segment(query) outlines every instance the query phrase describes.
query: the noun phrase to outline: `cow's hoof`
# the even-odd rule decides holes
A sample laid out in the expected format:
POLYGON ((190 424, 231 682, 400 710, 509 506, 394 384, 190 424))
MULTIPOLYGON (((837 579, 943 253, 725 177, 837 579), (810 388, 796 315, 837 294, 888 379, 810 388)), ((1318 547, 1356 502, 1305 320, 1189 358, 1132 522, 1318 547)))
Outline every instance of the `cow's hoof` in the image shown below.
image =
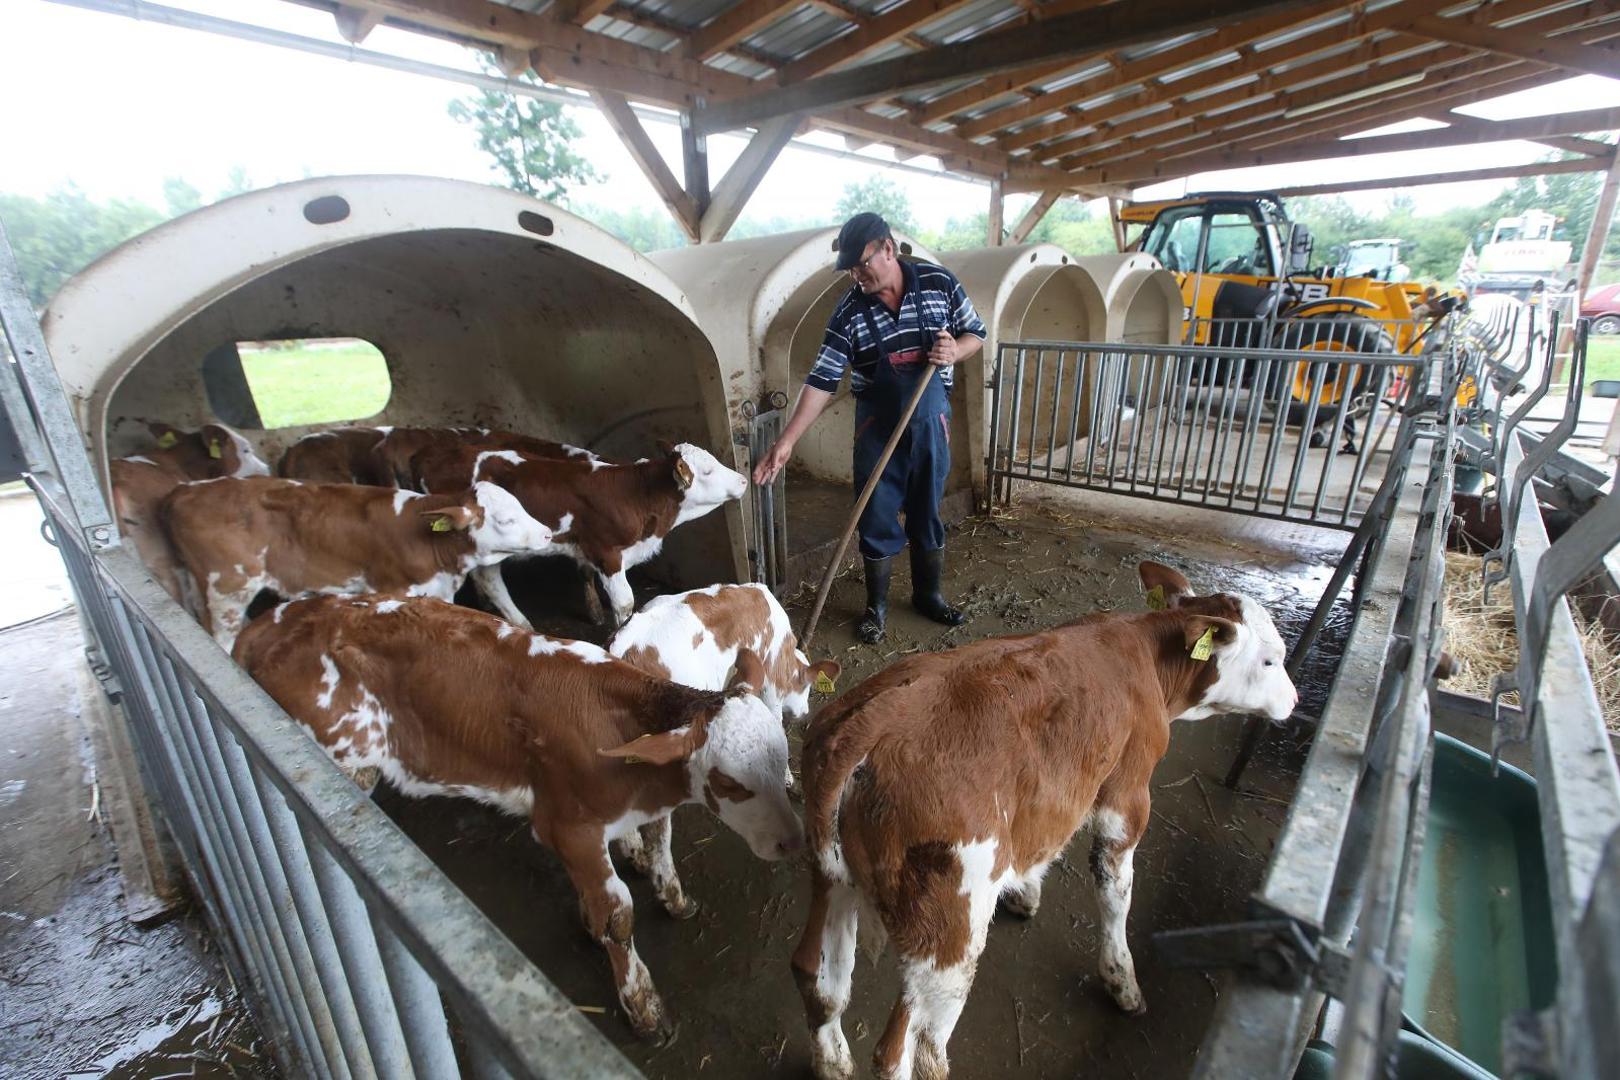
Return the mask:
POLYGON ((664 905, 666 911, 672 918, 682 921, 688 920, 695 916, 700 909, 700 904, 688 896, 682 895, 677 902, 672 903, 665 900, 664 905))
POLYGON ((1019 893, 1006 893, 999 898, 1000 907, 1009 914, 1025 920, 1033 918, 1039 910, 1039 898, 1031 902, 1019 893))

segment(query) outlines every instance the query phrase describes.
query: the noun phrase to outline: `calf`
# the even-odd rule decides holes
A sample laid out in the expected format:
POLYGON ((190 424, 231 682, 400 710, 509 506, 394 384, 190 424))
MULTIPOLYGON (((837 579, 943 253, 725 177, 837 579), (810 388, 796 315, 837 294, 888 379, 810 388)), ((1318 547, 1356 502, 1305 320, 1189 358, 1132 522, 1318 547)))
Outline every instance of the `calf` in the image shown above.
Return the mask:
POLYGON ((278 476, 329 483, 358 483, 389 487, 415 487, 410 466, 413 458, 424 450, 476 446, 486 449, 509 449, 544 457, 577 457, 589 460, 601 460, 587 450, 514 432, 470 427, 340 427, 303 436, 287 450, 278 466, 278 476))
MULTIPOLYGON (((487 450, 466 446, 427 450, 417 456, 412 470, 422 491, 452 490, 480 480, 496 483, 513 493, 528 512, 554 530, 553 552, 567 555, 598 573, 612 605, 615 626, 623 625, 635 608, 626 571, 656 556, 670 530, 742 495, 747 480, 699 447, 681 443, 656 457, 621 466, 585 457, 550 459, 512 450, 487 450)), ((497 566, 475 573, 475 582, 501 615, 518 626, 529 627, 529 622, 512 601, 497 566)))
POLYGON ((285 478, 327 483, 352 483, 391 487, 396 486, 391 473, 382 466, 377 455, 377 446, 393 429, 386 427, 340 427, 305 435, 287 449, 278 463, 277 475, 285 478))
POLYGON ((306 484, 295 479, 222 479, 178 487, 159 505, 159 518, 182 571, 179 584, 194 614, 227 651, 241 629, 245 611, 263 588, 289 598, 315 594, 401 593, 451 599, 472 569, 495 564, 509 555, 542 551, 551 540, 551 531, 528 515, 511 495, 494 484, 477 483, 468 490, 432 495, 347 484, 306 484))
POLYGON ((574 459, 601 464, 607 463, 591 452, 582 448, 515 432, 495 428, 396 428, 387 435, 377 447, 377 455, 382 465, 393 477, 399 487, 420 487, 413 463, 418 455, 430 451, 453 451, 462 447, 475 447, 482 450, 509 450, 540 458, 574 459))
MULTIPOLYGON (((760 657, 763 667, 762 700, 778 719, 802 719, 807 713, 811 688, 820 676, 835 680, 841 668, 835 660, 812 662, 798 647, 785 612, 766 586, 756 584, 721 584, 652 599, 619 630, 607 647, 610 653, 655 676, 701 689, 720 690, 744 650, 760 657)), ((621 850, 638 864, 651 859, 670 860, 671 823, 667 815, 622 839, 621 850)), ((786 787, 794 787, 790 770, 783 775, 786 787)))
POLYGON ((1100 904, 1102 981, 1121 1008, 1133 1014, 1145 1010, 1126 939, 1134 850, 1149 820, 1149 777, 1168 746, 1170 721, 1237 712, 1283 719, 1298 701, 1284 667, 1284 646, 1267 611, 1250 598, 1230 595, 1193 596, 1184 576, 1147 561, 1138 569, 1145 588, 1162 590, 1169 607, 1152 613, 1100 613, 1045 632, 1019 637, 986 639, 942 653, 916 655, 893 665, 835 701, 812 724, 802 758, 808 836, 814 857, 810 918, 791 962, 812 1024, 814 1073, 820 1078, 852 1076, 853 1062, 839 1020, 850 999, 859 900, 873 910, 899 955, 903 988, 875 1052, 876 1070, 883 1078, 946 1077, 946 1044, 963 1006, 998 898, 1016 914, 1034 915, 1046 870, 1081 826, 1092 832, 1089 862, 1100 904))
POLYGON ((156 581, 178 600, 181 594, 172 555, 155 517, 159 502, 180 483, 224 477, 244 477, 268 474, 269 469, 243 437, 222 424, 207 424, 195 432, 185 432, 166 424, 155 423, 148 426, 157 443, 142 454, 111 460, 108 472, 113 508, 122 535, 130 540, 156 581))
MULTIPOLYGON (((638 1034, 661 1030, 664 1008, 632 940, 632 896, 613 868, 607 845, 680 805, 702 801, 766 860, 780 858, 802 846, 802 831, 781 783, 788 748, 780 724, 755 694, 763 679, 759 660, 745 650, 724 692, 695 690, 647 675, 592 645, 524 633, 486 614, 433 601, 322 598, 287 604, 247 626, 236 645, 236 659, 348 772, 374 767, 407 795, 462 794, 530 818, 536 840, 556 850, 579 894, 588 930, 607 951, 622 1006, 638 1034)), ((665 905, 675 915, 691 911, 668 860, 647 867, 665 905)))

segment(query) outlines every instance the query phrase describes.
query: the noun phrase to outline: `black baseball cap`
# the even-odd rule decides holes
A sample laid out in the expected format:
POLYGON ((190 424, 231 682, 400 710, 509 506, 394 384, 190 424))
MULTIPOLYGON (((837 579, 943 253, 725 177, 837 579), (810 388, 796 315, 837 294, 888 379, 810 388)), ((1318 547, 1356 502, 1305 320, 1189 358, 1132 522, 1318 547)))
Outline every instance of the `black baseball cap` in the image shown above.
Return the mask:
POLYGON ((837 271, 847 271, 859 262, 867 245, 875 240, 892 239, 892 233, 889 224, 875 212, 862 212, 852 217, 842 226, 837 241, 837 271))

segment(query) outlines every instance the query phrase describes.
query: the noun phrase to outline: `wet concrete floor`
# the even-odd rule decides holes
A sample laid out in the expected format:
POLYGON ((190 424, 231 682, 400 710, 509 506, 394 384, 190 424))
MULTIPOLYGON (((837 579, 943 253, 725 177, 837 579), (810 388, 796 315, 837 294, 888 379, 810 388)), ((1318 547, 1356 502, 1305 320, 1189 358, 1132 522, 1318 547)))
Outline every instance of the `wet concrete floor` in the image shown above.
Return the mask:
MULTIPOLYGON (((1220 979, 1162 965, 1150 942, 1153 931, 1241 918, 1275 842, 1311 733, 1303 721, 1274 729, 1237 793, 1221 785, 1243 727, 1241 719, 1179 724, 1154 779, 1153 819, 1140 848, 1129 934, 1150 1012, 1137 1020, 1119 1014, 1097 979, 1097 910, 1082 859, 1061 862, 1050 875, 1041 912, 1030 922, 999 915, 950 1050, 954 1077, 1093 1075, 1150 1078, 1186 1075, 1223 986, 1220 979)), ((378 802, 647 1076, 676 1078, 808 1075, 810 1041, 788 960, 804 921, 808 884, 801 865, 760 862, 704 808, 677 811, 675 853, 687 890, 703 907, 690 922, 670 920, 632 869, 620 868, 637 902, 636 940, 679 1030, 671 1046, 636 1041, 618 1011, 604 955, 580 928, 575 894, 555 857, 532 842, 526 823, 461 799, 408 800, 383 789, 378 802)), ((853 643, 851 631, 864 597, 858 571, 837 580, 813 655, 840 659, 843 691, 908 652, 1052 626, 1098 609, 1141 605, 1136 562, 1151 557, 1182 568, 1200 591, 1243 591, 1265 603, 1288 640, 1302 626, 1343 549, 1345 535, 1090 496, 1025 502, 1012 511, 971 518, 951 530, 946 590, 973 618, 967 627, 948 631, 909 612, 907 571, 896 571, 889 639, 876 647, 853 643)), ((862 959, 845 1025, 858 1061, 868 1060, 898 987, 891 959, 862 959)), ((1348 619, 1336 616, 1301 683, 1303 712, 1318 712, 1348 619)), ((603 636, 571 614, 539 621, 544 629, 600 640, 603 636)), ((812 597, 807 589, 788 604, 796 626, 803 622, 812 597)))
POLYGON ((96 793, 93 761, 80 722, 81 694, 100 692, 81 684, 83 645, 77 616, 71 610, 0 632, 0 1076, 26 1078, 273 1077, 275 1069, 197 916, 186 913, 147 930, 131 925, 124 905, 115 857, 96 793))

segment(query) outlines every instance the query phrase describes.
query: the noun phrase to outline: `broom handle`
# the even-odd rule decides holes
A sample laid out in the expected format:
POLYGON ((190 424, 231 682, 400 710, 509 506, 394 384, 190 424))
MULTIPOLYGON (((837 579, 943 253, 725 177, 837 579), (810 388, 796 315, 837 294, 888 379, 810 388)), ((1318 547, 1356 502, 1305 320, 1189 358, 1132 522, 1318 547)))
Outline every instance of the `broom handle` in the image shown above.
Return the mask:
POLYGON ((814 607, 799 642, 799 648, 807 652, 816 630, 834 579, 858 522, 913 415, 937 371, 937 366, 929 363, 929 369, 917 387, 893 431, 877 463, 857 500, 852 514, 824 573, 814 607))

